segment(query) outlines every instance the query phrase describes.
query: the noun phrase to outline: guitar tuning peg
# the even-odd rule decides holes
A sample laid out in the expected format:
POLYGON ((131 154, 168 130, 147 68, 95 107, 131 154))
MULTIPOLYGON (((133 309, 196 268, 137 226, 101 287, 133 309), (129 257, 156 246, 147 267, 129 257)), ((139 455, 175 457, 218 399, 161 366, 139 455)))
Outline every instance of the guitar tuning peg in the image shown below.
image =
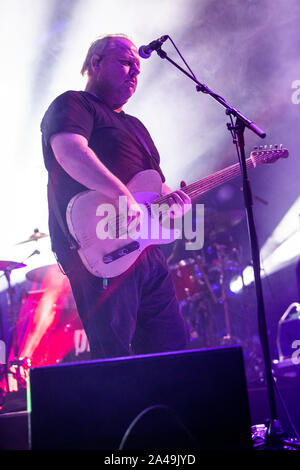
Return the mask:
POLYGON ((261 144, 259 148, 260 148, 261 151, 263 148, 263 146, 261 144))
POLYGON ((264 149, 267 150, 268 146, 266 145, 265 144, 264 149))
POLYGON ((280 150, 283 148, 283 144, 280 144, 280 150))
POLYGON ((275 144, 274 147, 276 150, 278 148, 278 144, 275 144))
POLYGON ((273 144, 269 145, 269 149, 272 150, 273 146, 271 145, 273 144))

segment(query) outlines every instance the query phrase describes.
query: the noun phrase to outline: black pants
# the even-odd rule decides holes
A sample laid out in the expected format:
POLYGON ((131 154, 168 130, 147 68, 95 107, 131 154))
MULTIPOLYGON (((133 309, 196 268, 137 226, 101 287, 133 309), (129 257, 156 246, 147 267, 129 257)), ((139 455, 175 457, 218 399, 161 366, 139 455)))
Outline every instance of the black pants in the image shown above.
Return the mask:
POLYGON ((103 279, 93 276, 83 265, 77 253, 70 257, 58 255, 58 259, 68 276, 77 308, 79 314, 89 341, 92 359, 164 352, 185 349, 187 342, 187 336, 185 324, 180 312, 171 275, 164 257, 159 247, 152 246, 143 252, 133 267, 125 273, 115 278, 108 280, 108 285, 104 286, 103 279))

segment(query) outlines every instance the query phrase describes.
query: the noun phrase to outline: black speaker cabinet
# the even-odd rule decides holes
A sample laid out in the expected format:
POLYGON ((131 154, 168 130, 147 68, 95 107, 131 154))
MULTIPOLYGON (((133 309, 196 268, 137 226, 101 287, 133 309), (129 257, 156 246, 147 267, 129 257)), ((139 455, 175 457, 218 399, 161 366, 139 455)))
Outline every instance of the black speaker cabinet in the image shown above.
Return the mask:
POLYGON ((35 368, 31 369, 28 390, 29 444, 31 449, 166 450, 247 449, 251 447, 250 417, 242 351, 240 346, 205 350, 193 350, 151 355, 137 356, 35 368))

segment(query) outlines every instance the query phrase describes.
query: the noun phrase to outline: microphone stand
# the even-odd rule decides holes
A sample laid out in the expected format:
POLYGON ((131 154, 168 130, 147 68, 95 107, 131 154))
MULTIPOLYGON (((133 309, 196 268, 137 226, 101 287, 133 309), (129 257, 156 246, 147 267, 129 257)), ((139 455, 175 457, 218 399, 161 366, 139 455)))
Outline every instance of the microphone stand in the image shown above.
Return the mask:
POLYGON ((263 293, 260 271, 260 258, 259 247, 252 208, 253 204, 250 182, 248 178, 246 163, 244 132, 246 127, 261 138, 265 138, 267 134, 253 122, 236 109, 228 104, 225 99, 211 90, 204 84, 199 82, 196 77, 189 73, 167 56, 166 52, 160 48, 155 52, 163 59, 165 59, 196 83, 196 91, 208 94, 222 105, 226 109, 225 113, 230 117, 231 122, 226 124, 233 138, 233 143, 235 144, 242 174, 244 199, 247 216, 248 230, 253 264, 255 285, 257 301, 257 308, 259 335, 263 353, 270 413, 270 418, 268 421, 264 444, 266 449, 282 449, 286 443, 293 447, 293 442, 285 440, 283 430, 278 418, 275 395, 274 381, 272 371, 272 366, 269 348, 263 293), (235 123, 232 121, 235 116, 235 123))
MULTIPOLYGON (((16 366, 16 373, 14 374, 18 383, 22 385, 22 378, 20 372, 20 366, 23 366, 27 361, 18 357, 18 349, 17 326, 17 316, 15 304, 14 299, 14 289, 11 283, 11 272, 14 268, 8 269, 10 268, 4 270, 3 274, 0 277, 1 278, 5 276, 8 286, 8 308, 11 318, 13 322, 12 334, 11 339, 9 345, 5 347, 5 356, 4 373, 6 382, 7 394, 11 392, 10 389, 8 376, 9 374, 9 367, 12 365, 16 366), (8 353, 12 350, 14 357, 12 361, 8 364, 8 353)), ((36 249, 19 264, 23 265, 25 261, 26 261, 33 256, 41 252, 37 249, 36 249)), ((4 328, 2 323, 0 328, 3 330, 3 337, 4 335, 4 328)), ((25 267, 26 265, 22 266, 25 267)))

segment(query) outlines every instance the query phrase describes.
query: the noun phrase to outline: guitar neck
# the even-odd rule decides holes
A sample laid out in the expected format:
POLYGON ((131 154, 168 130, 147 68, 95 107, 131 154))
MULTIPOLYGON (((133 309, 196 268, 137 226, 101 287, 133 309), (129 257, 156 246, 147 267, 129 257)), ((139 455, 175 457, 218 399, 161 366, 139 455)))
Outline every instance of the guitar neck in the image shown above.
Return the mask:
MULTIPOLYGON (((240 164, 238 163, 233 165, 219 171, 189 185, 183 187, 181 190, 185 192, 192 200, 221 185, 224 183, 233 179, 241 174, 240 164)), ((246 165, 248 170, 254 168, 254 166, 251 157, 246 160, 246 165)), ((161 203, 166 200, 166 196, 164 196, 155 201, 161 203)))
MULTIPOLYGON (((187 186, 182 189, 192 200, 201 195, 202 195, 210 190, 215 188, 224 183, 233 179, 241 174, 240 164, 236 162, 236 164, 221 170, 187 186)), ((246 161, 247 170, 254 168, 254 166, 251 158, 248 158, 246 161)))

